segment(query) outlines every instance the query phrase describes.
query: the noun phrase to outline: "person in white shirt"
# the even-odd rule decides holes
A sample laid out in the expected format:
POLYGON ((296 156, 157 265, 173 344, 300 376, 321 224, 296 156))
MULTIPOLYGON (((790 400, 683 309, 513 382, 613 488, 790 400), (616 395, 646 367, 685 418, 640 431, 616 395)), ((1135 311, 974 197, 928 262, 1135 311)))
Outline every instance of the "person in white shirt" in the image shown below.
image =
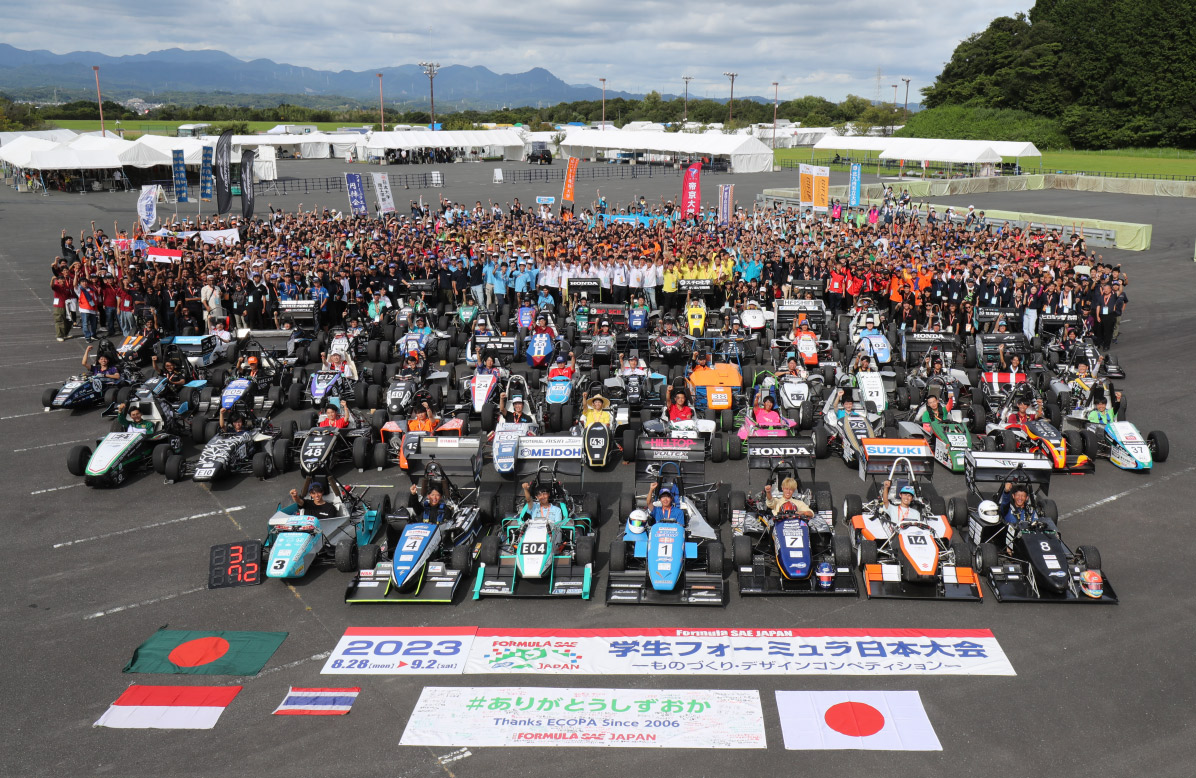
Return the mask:
POLYGON ((623 259, 616 259, 613 261, 612 276, 613 296, 615 304, 626 304, 628 297, 629 272, 626 263, 623 259))
POLYGON ((643 293, 644 279, 643 266, 637 262, 633 262, 628 272, 628 290, 631 297, 633 298, 643 293))
POLYGON ((601 288, 600 300, 604 302, 609 302, 611 298, 611 269, 609 263, 604 259, 599 259, 595 261, 595 269, 600 282, 601 288))

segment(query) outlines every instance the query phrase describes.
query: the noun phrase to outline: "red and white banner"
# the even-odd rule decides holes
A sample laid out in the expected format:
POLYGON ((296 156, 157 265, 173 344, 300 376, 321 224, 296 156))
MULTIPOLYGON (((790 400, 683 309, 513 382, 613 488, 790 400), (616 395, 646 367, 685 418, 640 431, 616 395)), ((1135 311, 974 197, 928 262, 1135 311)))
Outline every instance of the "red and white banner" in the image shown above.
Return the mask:
POLYGON ((181 250, 161 248, 151 246, 146 249, 146 256, 149 261, 161 263, 175 263, 180 262, 184 252, 181 250))
POLYGON ((941 751, 942 747, 923 707, 918 691, 815 691, 775 691, 785 748, 789 750, 884 750, 941 751))
POLYGON ((93 725, 114 728, 175 729, 212 729, 223 712, 241 690, 241 686, 214 687, 210 686, 159 686, 131 685, 93 725))
POLYGON ((562 204, 566 202, 573 203, 575 196, 575 184, 579 161, 579 158, 570 157, 568 161, 562 194, 562 204))
POLYGON ((681 212, 683 217, 696 216, 701 210, 701 191, 700 187, 701 171, 701 161, 691 165, 686 169, 683 179, 683 188, 681 200, 681 212))

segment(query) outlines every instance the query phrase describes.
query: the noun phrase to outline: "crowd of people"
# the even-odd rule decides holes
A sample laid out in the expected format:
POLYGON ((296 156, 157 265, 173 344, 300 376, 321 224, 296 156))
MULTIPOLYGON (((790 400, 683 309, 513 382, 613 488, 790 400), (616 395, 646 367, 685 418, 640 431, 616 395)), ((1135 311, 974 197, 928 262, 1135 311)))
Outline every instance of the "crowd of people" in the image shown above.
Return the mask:
POLYGON ((167 225, 183 235, 149 235, 114 224, 111 236, 94 224, 76 240, 64 230, 51 268, 56 336, 64 340, 77 323, 89 342, 101 333, 130 335, 150 326, 168 334, 201 333, 220 321, 225 329, 277 327, 280 300, 314 299, 318 325, 325 327, 356 317, 374 319, 405 299, 411 279, 431 279, 442 301, 471 299, 484 304, 514 302, 522 296, 558 301, 571 279, 598 279, 601 298, 621 304, 642 296, 651 309, 677 310, 685 303, 679 280, 708 279, 714 283, 718 304, 756 300, 763 303, 807 293, 796 281, 822 281, 830 310, 847 310, 864 293, 886 308, 900 328, 941 328, 964 336, 977 329, 979 308, 1017 309, 1005 326, 1033 335, 1039 313, 1072 313, 1106 351, 1117 337, 1117 322, 1128 304, 1126 273, 1086 248, 1081 232, 1071 238, 989 223, 973 208, 953 219, 889 193, 882 205, 851 209, 835 201, 825 214, 794 209, 740 208, 723 224, 712 209, 683 219, 671 203, 614 205, 609 212, 665 216, 649 225, 602 221, 591 208, 576 216, 526 208, 520 203, 412 203, 410 214, 359 217, 320 207, 289 212, 272 208, 266 218, 210 217, 167 225), (237 241, 204 242, 203 231, 237 230, 237 241), (150 257, 148 246, 182 250, 182 257, 150 257))

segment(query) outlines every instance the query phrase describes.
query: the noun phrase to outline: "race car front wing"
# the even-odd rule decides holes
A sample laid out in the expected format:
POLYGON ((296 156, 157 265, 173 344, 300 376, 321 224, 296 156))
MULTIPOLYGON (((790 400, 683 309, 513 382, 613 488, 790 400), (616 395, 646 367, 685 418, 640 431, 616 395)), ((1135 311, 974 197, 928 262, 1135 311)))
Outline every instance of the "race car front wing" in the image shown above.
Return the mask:
POLYGON ((555 557, 550 573, 540 578, 530 578, 519 575, 514 555, 500 557, 498 565, 489 566, 484 563, 479 564, 472 595, 473 600, 486 596, 541 598, 554 597, 580 597, 587 600, 591 597, 594 578, 593 564, 575 565, 570 555, 555 557))
POLYGON ((940 568, 940 573, 933 582, 922 583, 903 581, 900 566, 896 564, 867 564, 864 571, 865 590, 869 598, 924 599, 936 599, 981 601, 983 596, 978 576, 971 567, 944 565, 940 568))
POLYGON ((391 578, 392 561, 380 561, 374 568, 359 571, 346 591, 345 598, 346 603, 451 603, 465 571, 452 569, 442 562, 429 562, 425 566, 420 579, 410 591, 400 591, 391 578))
POLYGON ((984 574, 994 595, 999 602, 1028 602, 1114 604, 1118 603, 1118 598, 1107 578, 1103 579, 1101 596, 1095 598, 1082 594, 1080 585, 1083 568, 1072 564, 1069 569, 1073 585, 1061 592, 1056 592, 1034 586, 1024 565, 1006 564, 988 569, 984 574))
POLYGON ((728 589, 722 575, 685 570, 676 587, 670 591, 660 591, 651 587, 646 570, 609 572, 606 601, 608 605, 636 605, 640 604, 671 605, 724 606, 728 601, 728 589))
POLYGON ((836 566, 834 579, 831 585, 825 589, 819 586, 817 577, 812 574, 804 579, 791 579, 783 575, 777 565, 776 559, 767 555, 755 555, 750 566, 737 566, 737 575, 740 596, 771 595, 859 596, 859 589, 853 569, 849 566, 836 566))

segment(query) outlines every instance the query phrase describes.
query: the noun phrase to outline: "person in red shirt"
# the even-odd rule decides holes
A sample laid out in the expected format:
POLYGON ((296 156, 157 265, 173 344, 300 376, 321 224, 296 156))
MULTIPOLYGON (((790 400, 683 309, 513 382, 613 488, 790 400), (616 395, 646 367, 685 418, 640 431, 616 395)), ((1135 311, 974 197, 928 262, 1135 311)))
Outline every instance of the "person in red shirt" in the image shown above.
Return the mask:
POLYGON ((57 341, 62 342, 70 335, 72 323, 67 313, 66 304, 68 299, 75 295, 73 282, 67 277, 67 271, 56 266, 53 270, 53 278, 51 282, 53 316, 57 341))
POLYGON ((548 378, 564 377, 572 379, 576 369, 574 357, 574 353, 570 352, 567 362, 564 355, 558 354, 555 361, 555 365, 548 371, 548 378))
POLYGON ((836 265, 831 272, 828 284, 828 304, 829 310, 833 313, 837 312, 840 308, 841 303, 845 286, 846 274, 841 265, 836 265))
POLYGON ((348 421, 340 414, 340 410, 336 405, 330 404, 325 408, 325 416, 320 420, 319 427, 329 427, 339 429, 345 429, 348 425, 348 421))
POLYGON ((98 287, 102 300, 103 310, 103 322, 107 330, 108 337, 113 337, 119 332, 118 303, 116 286, 111 276, 104 276, 98 283, 98 287))
POLYGON ((684 421, 693 419, 693 409, 688 405, 688 401, 685 393, 681 391, 676 391, 673 396, 672 401, 668 408, 668 418, 670 422, 684 421))
POLYGON ((1043 404, 1041 399, 1037 400, 1037 408, 1031 408, 1027 398, 1021 396, 1017 401, 1017 410, 1009 414, 1007 421, 1009 425, 1023 426, 1030 421, 1040 418, 1043 408, 1043 404))

